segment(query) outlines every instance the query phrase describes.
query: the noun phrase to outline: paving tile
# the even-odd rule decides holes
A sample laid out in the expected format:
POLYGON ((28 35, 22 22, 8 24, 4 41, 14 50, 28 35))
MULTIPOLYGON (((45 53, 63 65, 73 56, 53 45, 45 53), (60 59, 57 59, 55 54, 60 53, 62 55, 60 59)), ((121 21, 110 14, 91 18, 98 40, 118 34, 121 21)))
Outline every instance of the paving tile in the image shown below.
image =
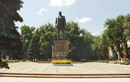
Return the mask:
POLYGON ((10 69, 0 69, 0 72, 7 72, 22 73, 67 73, 65 74, 70 73, 82 73, 80 74, 89 73, 94 73, 92 74, 97 73, 130 73, 130 65, 121 65, 117 64, 101 63, 94 63, 88 62, 81 64, 73 64, 73 66, 54 66, 50 63, 44 63, 28 62, 20 62, 16 63, 9 63, 10 69))

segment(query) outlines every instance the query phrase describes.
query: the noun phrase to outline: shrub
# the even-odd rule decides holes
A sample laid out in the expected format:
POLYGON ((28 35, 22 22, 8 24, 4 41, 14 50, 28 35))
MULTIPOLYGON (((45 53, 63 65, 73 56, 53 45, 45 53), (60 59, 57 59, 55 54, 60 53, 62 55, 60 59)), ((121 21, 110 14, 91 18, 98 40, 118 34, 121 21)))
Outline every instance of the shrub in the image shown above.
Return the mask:
POLYGON ((100 63, 109 63, 109 61, 107 60, 101 60, 100 63))
POLYGON ((122 62, 120 63, 124 65, 129 65, 130 63, 130 61, 127 59, 122 62))
POLYGON ((0 68, 5 68, 10 69, 10 68, 7 62, 2 60, 1 58, 0 60, 0 68))
POLYGON ((118 64, 118 61, 115 61, 114 64, 118 64))
POLYGON ((108 59, 107 61, 106 59, 105 63, 109 63, 108 59))

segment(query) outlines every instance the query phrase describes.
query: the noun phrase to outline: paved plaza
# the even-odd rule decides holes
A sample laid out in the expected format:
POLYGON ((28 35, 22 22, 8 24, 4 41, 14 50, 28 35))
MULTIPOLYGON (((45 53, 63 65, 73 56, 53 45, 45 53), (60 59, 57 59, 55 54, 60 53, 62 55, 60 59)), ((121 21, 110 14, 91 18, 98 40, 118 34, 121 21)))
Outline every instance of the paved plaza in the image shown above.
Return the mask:
MULTIPOLYGON (((130 73, 130 65, 111 64, 94 62, 89 62, 83 63, 78 64, 74 63, 73 66, 54 66, 50 63, 45 63, 29 62, 19 62, 17 63, 9 63, 10 69, 0 69, 0 72, 9 73, 45 73, 49 74, 54 73, 59 74, 57 73, 62 74, 90 74, 88 73, 96 74, 101 73, 99 74, 103 73, 101 74, 108 73, 130 73)), ((130 82, 130 78, 92 78, 94 79, 90 78, 23 78, 7 77, 0 77, 0 82, 10 82, 8 81, 15 82, 130 82)))
POLYGON ((96 63, 92 62, 88 62, 80 64, 78 64, 74 63, 73 66, 54 66, 53 64, 49 63, 45 63, 29 62, 20 62, 16 63, 9 63, 10 69, 0 69, 0 72, 15 73, 50 73, 48 74, 52 73, 57 74, 57 73, 62 74, 90 74, 88 73, 96 74, 113 73, 130 73, 130 65, 124 65, 116 64, 102 63, 94 62, 96 63))

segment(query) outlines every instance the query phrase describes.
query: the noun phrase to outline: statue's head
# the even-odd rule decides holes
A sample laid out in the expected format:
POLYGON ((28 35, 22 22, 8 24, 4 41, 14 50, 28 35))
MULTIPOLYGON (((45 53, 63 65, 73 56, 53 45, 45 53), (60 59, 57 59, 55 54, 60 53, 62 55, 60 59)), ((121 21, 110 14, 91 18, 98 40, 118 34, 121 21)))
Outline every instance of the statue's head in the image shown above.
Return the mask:
POLYGON ((60 11, 59 10, 59 15, 62 16, 62 12, 60 11))

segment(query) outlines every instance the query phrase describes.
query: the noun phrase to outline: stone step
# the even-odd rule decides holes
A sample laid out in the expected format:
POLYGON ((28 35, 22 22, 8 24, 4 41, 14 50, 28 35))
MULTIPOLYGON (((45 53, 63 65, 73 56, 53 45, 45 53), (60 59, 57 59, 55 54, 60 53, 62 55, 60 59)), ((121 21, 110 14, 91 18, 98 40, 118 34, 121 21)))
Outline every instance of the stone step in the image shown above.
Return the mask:
POLYGON ((130 78, 130 74, 42 74, 38 73, 40 74, 36 73, 0 73, 0 77, 18 77, 22 78, 20 77, 25 78, 130 78))

